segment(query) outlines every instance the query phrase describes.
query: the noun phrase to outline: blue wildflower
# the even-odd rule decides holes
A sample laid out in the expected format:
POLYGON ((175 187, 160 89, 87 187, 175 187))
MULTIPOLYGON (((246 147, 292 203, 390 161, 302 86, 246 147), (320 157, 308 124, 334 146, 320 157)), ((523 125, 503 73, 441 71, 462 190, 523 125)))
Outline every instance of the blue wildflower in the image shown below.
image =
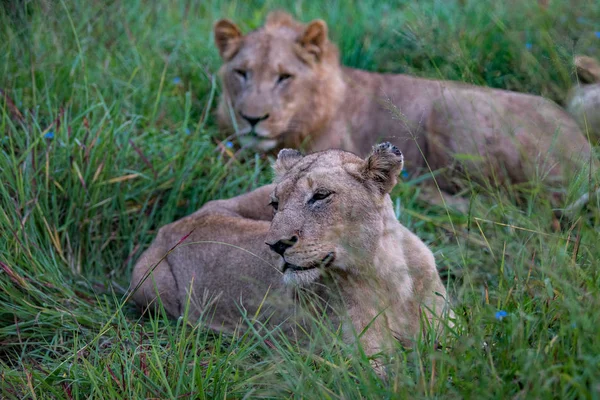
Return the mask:
POLYGON ((185 134, 188 135, 190 135, 191 132, 189 128, 186 128, 185 130, 185 134))
POLYGON ((182 82, 181 78, 179 77, 174 77, 173 80, 173 84, 178 85, 182 82))
POLYGON ((503 310, 500 310, 495 313, 495 317, 497 320, 501 320, 506 317, 507 317, 508 313, 507 312, 503 310))
POLYGON ((596 37, 600 39, 600 31, 596 31, 595 34, 596 37))
POLYGON ((48 132, 43 136, 47 139, 53 139, 54 137, 55 136, 53 131, 50 131, 48 132))
POLYGON ((525 46, 527 50, 531 50, 533 46, 532 45, 531 43, 526 43, 525 46))
POLYGON ((405 170, 404 169, 401 173, 402 178, 408 178, 409 176, 408 172, 405 170))
POLYGON ((232 148, 233 147, 233 143, 231 141, 227 141, 226 143, 226 147, 228 148, 232 148))

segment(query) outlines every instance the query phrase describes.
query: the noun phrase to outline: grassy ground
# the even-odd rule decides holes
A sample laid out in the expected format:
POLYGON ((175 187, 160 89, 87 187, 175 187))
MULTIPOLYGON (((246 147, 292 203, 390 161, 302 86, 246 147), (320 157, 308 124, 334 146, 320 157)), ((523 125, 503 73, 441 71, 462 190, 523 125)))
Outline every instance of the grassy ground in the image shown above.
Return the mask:
MULTIPOLYGON (((223 15, 234 19, 245 29, 258 27, 269 9, 286 8, 303 20, 324 18, 348 65, 376 71, 390 71, 457 80, 545 95, 560 102, 575 79, 570 58, 577 52, 600 57, 600 3, 592 1, 554 2, 542 9, 536 1, 403 1, 393 4, 374 0, 315 2, 233 1, 198 2, 173 0, 159 2, 133 1, 47 2, 46 9, 30 2, 26 13, 0 10, 0 86, 12 101, 0 98, 0 398, 135 398, 214 397, 399 398, 431 397, 470 398, 600 398, 600 335, 599 204, 595 201, 571 221, 556 221, 549 204, 532 192, 525 201, 484 188, 473 189, 471 213, 461 216, 417 201, 418 180, 406 182, 394 192, 400 220, 430 245, 456 304, 458 323, 456 331, 440 340, 441 350, 425 337, 411 350, 397 350, 385 383, 372 372, 367 359, 339 342, 337 333, 324 331, 317 355, 274 334, 214 335, 193 320, 141 319, 134 309, 123 301, 132 265, 151 240, 157 227, 198 209, 207 200, 240 194, 270 180, 269 159, 249 154, 234 159, 219 143, 212 112, 220 91, 214 74, 220 62, 211 37, 212 22, 223 15)), ((565 189, 571 199, 586 189, 574 183, 565 189)))

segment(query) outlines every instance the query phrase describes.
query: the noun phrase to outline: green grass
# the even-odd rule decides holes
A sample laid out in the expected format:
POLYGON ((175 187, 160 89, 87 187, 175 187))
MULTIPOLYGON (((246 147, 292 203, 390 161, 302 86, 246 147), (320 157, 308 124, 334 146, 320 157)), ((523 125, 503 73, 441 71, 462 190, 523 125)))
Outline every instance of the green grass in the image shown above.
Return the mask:
MULTIPOLYGON (((418 201, 419 181, 404 182, 394 193, 401 221, 431 246, 455 304, 458 319, 455 331, 441 339, 439 350, 430 338, 421 338, 413 349, 396 349, 385 383, 372 372, 367 358, 339 341, 339 333, 326 328, 306 347, 263 329, 230 336, 215 335, 196 321, 170 321, 162 315, 143 320, 131 305, 122 303, 133 263, 150 242, 158 227, 188 214, 210 199, 233 196, 270 181, 269 158, 247 154, 235 156, 221 150, 213 113, 220 89, 215 74, 220 63, 210 35, 213 21, 227 15, 247 31, 260 25, 269 9, 286 8, 303 20, 325 18, 347 65, 375 71, 404 72, 427 77, 450 79, 544 95, 560 102, 575 80, 571 59, 575 52, 600 57, 600 3, 592 1, 554 2, 545 10, 534 1, 404 1, 386 4, 374 0, 334 1, 318 6, 314 2, 234 1, 195 2, 172 0, 160 2, 126 1, 49 2, 46 10, 33 3, 19 16, 0 11, 0 86, 14 103, 14 108, 0 95, 0 398, 186 398, 302 397, 311 398, 600 398, 600 265, 600 212, 596 199, 571 220, 556 221, 550 205, 533 190, 524 199, 485 188, 473 188, 471 213, 462 216, 418 201), (508 312, 505 319, 494 318, 499 309, 508 312)), ((584 189, 572 182, 565 190, 572 200, 584 189)))

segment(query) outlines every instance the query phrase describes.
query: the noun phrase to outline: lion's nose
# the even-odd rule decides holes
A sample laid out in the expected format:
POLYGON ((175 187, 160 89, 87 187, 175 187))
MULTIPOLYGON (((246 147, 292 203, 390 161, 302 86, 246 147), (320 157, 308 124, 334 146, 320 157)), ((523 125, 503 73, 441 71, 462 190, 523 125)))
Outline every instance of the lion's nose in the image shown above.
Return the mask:
POLYGON ((266 243, 271 249, 271 250, 275 252, 281 256, 283 256, 286 250, 291 247, 298 241, 298 236, 294 236, 288 239, 284 239, 280 240, 273 244, 271 243, 266 242, 266 243))
POLYGON ((243 119, 244 119, 252 126, 250 127, 254 127, 260 122, 267 119, 270 115, 268 113, 262 116, 257 117, 255 116, 249 116, 242 113, 240 113, 243 119))

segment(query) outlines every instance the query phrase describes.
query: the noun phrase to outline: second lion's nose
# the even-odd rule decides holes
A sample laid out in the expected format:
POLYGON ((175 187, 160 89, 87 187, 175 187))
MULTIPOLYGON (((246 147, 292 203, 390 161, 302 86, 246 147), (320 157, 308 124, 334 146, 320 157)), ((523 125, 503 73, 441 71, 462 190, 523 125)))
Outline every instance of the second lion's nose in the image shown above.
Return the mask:
POLYGON ((245 119, 251 126, 251 127, 255 127, 256 125, 262 121, 267 119, 269 117, 269 113, 262 116, 257 117, 255 116, 249 116, 242 113, 240 113, 240 114, 244 120, 245 119))

